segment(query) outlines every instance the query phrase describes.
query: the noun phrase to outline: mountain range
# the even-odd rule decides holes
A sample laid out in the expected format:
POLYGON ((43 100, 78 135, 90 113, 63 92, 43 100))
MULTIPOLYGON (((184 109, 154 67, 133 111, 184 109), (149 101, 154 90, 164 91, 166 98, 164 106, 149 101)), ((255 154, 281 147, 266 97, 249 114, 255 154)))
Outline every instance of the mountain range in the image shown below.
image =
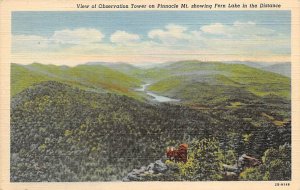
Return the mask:
MULTIPOLYGON (((163 64, 159 67, 143 68, 123 63, 112 64, 99 62, 89 63, 73 67, 48 65, 37 63, 27 65, 11 64, 11 166, 11 181, 17 182, 51 181, 110 181, 121 180, 128 171, 148 164, 162 157, 167 146, 176 146, 182 143, 193 144, 197 140, 212 139, 222 156, 215 165, 233 164, 237 158, 243 154, 248 154, 260 159, 291 141, 291 78, 286 76, 259 68, 251 67, 245 64, 214 62, 202 62, 194 60, 163 64), (151 93, 155 95, 178 100, 165 102, 158 101, 152 97, 151 93), (144 90, 138 90, 144 85, 144 90)), ((264 167, 264 172, 272 172, 265 180, 284 179, 290 178, 289 172, 284 173, 284 177, 272 173, 273 169, 264 167)), ((276 168, 288 168, 280 162, 287 163, 291 160, 279 160, 276 168)), ((182 173, 177 173, 181 180, 187 180, 182 173)), ((195 177, 205 175, 205 173, 194 173, 195 177)), ((223 180, 219 178, 210 178, 210 180, 223 180)), ((203 156, 211 153, 204 151, 203 156)), ((244 173, 240 179, 246 179, 244 173)), ((178 164, 184 168, 189 166, 178 164)), ((200 180, 206 178, 194 178, 200 180)))

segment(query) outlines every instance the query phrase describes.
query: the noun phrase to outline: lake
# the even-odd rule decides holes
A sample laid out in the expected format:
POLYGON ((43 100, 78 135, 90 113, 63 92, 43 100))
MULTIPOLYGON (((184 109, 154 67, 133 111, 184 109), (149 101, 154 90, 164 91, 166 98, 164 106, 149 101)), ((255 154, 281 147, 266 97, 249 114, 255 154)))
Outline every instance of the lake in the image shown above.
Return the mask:
POLYGON ((152 84, 144 84, 140 87, 142 88, 136 89, 136 91, 144 92, 148 95, 151 96, 154 101, 161 102, 176 102, 180 101, 179 99, 175 99, 164 96, 162 96, 152 92, 145 90, 148 88, 146 87, 152 84))

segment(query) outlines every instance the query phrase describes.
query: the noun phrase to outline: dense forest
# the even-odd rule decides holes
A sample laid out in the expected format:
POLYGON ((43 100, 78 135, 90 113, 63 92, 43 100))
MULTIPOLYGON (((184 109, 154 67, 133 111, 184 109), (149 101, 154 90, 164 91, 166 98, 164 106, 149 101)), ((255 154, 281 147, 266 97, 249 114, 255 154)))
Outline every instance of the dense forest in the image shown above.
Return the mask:
MULTIPOLYGON (((126 65, 110 67, 106 65, 88 64, 72 68, 38 64, 24 66, 12 63, 11 127, 11 181, 21 182, 36 181, 113 181, 120 180, 131 170, 148 164, 163 157, 167 146, 177 146, 182 143, 189 144, 187 163, 171 163, 179 168, 175 173, 153 180, 227 180, 223 173, 225 165, 235 165, 241 155, 246 154, 260 161, 261 165, 245 168, 238 172, 238 176, 235 180, 289 180, 291 176, 291 154, 290 79, 284 76, 239 64, 205 63, 194 61, 187 61, 176 63, 159 68, 141 69, 126 65), (151 83, 149 90, 174 98, 179 98, 180 102, 155 102, 144 93, 135 90, 140 84, 151 83)), ((165 161, 170 164, 170 160, 165 161)))

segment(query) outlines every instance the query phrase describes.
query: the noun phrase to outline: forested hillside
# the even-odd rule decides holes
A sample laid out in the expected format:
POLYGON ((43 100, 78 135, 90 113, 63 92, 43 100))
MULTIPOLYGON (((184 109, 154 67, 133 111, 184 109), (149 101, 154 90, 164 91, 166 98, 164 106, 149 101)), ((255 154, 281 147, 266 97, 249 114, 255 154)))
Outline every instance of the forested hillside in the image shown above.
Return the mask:
POLYGON ((11 64, 11 73, 11 94, 14 95, 20 92, 33 84, 37 84, 44 81, 56 81, 71 85, 79 88, 91 91, 102 92, 113 92, 119 94, 125 94, 132 97, 136 97, 135 91, 131 91, 131 88, 137 87, 141 84, 141 80, 133 76, 128 75, 124 73, 110 68, 106 66, 100 65, 79 65, 75 67, 61 66, 49 65, 45 65, 37 63, 27 65, 11 64))
POLYGON ((291 142, 290 79, 281 75, 253 68, 243 65, 216 63, 205 63, 194 61, 185 61, 166 65, 162 67, 143 70, 126 66, 106 66, 102 64, 90 64, 70 67, 36 64, 24 66, 12 64, 11 85, 12 92, 11 105, 11 181, 105 181, 120 180, 131 170, 148 164, 164 156, 166 147, 186 143, 190 145, 188 152, 189 158, 187 163, 173 163, 180 169, 171 175, 147 180, 228 180, 222 173, 224 165, 234 165, 242 154, 247 154, 261 161, 261 165, 243 170, 235 180, 290 180, 290 146, 291 142), (160 103, 153 100, 143 92, 137 92, 136 88, 145 83, 150 83, 149 91, 180 99, 179 102, 160 103))
MULTIPOLYGON (((248 93, 248 94, 262 97, 269 95, 273 95, 288 99, 290 99, 290 78, 281 75, 240 64, 226 64, 218 62, 181 61, 167 66, 163 68, 156 68, 147 70, 146 75, 150 79, 154 80, 154 84, 150 86, 150 90, 173 96, 177 96, 185 100, 201 102, 214 93, 217 98, 220 98, 221 92, 225 99, 227 95, 234 94, 233 92, 240 91, 240 93, 248 93)), ((225 103, 226 99, 221 100, 225 103)))

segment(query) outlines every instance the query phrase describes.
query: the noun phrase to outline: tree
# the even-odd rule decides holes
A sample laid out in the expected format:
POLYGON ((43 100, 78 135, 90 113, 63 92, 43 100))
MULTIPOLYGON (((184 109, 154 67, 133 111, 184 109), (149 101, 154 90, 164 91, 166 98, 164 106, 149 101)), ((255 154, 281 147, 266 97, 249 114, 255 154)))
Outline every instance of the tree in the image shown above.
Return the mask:
POLYGON ((264 155, 262 158, 264 168, 265 172, 264 180, 290 180, 291 178, 291 147, 290 145, 286 143, 286 144, 282 145, 277 149, 271 148, 265 151, 264 155))
POLYGON ((262 160, 263 164, 258 167, 253 168, 255 167, 246 168, 239 176, 241 180, 266 180, 264 181, 273 180, 290 180, 291 178, 291 147, 290 145, 286 143, 286 144, 282 145, 277 149, 273 148, 267 149, 264 153, 264 157, 263 155, 262 160))
POLYGON ((240 173, 240 178, 241 180, 252 181, 258 181, 263 180, 264 175, 262 173, 260 168, 258 167, 255 168, 251 167, 250 168, 246 168, 243 172, 240 173))
POLYGON ((222 179, 222 170, 223 170, 222 166, 224 157, 220 148, 219 142, 214 138, 208 139, 197 140, 192 143, 188 155, 188 161, 185 163, 179 163, 180 173, 184 180, 218 180, 222 179))

